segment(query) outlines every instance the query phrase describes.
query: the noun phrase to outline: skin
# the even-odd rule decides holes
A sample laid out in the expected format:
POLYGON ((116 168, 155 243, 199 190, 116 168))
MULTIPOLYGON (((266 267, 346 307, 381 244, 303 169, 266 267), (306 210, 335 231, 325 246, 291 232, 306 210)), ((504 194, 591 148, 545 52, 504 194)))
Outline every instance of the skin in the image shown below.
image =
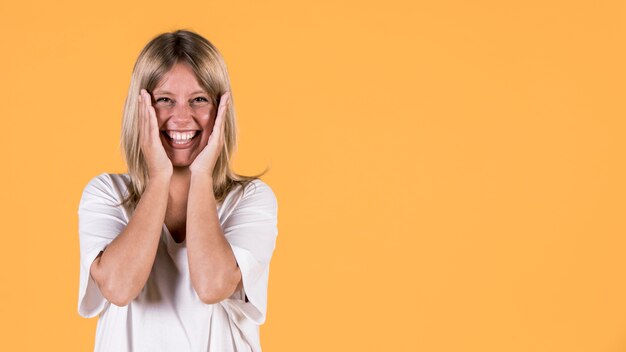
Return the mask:
POLYGON ((226 92, 221 96, 219 106, 215 108, 187 63, 176 63, 156 86, 151 97, 145 89, 141 90, 138 103, 140 130, 140 143, 148 167, 149 181, 133 215, 126 227, 93 262, 90 269, 91 275, 106 299, 119 306, 127 305, 140 293, 147 281, 155 258, 162 229, 164 222, 176 242, 186 242, 191 281, 198 296, 204 303, 213 304, 225 299, 242 286, 242 276, 231 248, 225 238, 219 222, 213 188, 212 172, 224 143, 223 122, 230 93, 226 92), (168 130, 197 130, 200 134, 194 137, 190 146, 182 149, 173 146, 164 132, 168 130))

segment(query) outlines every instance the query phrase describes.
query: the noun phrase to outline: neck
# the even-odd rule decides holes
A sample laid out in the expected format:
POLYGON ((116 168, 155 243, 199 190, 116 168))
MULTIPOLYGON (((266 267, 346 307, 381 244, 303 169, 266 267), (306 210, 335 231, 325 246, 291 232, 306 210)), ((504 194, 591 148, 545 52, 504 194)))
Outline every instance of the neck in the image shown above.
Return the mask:
POLYGON ((188 167, 174 167, 172 176, 170 180, 170 188, 169 192, 170 194, 170 198, 180 199, 182 196, 182 199, 187 199, 187 195, 189 190, 191 178, 191 173, 188 167))
POLYGON ((185 166, 182 167, 176 166, 173 167, 172 181, 179 182, 185 181, 185 179, 187 183, 189 182, 191 175, 191 171, 190 173, 189 167, 185 166))

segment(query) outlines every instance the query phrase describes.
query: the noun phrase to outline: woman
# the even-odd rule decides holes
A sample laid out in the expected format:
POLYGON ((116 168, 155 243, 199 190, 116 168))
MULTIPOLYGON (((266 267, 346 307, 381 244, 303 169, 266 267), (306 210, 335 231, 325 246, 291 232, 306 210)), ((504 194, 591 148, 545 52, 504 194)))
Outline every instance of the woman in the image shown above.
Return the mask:
POLYGON ((99 315, 95 345, 97 351, 260 351, 259 325, 265 322, 269 266, 277 234, 277 202, 271 188, 256 176, 240 176, 230 170, 230 157, 236 146, 236 125, 227 70, 220 53, 208 40, 191 31, 179 30, 154 37, 141 52, 135 65, 124 111, 121 143, 128 168, 128 174, 102 174, 92 179, 84 189, 78 210, 81 266, 78 309, 81 316, 88 317, 99 315))

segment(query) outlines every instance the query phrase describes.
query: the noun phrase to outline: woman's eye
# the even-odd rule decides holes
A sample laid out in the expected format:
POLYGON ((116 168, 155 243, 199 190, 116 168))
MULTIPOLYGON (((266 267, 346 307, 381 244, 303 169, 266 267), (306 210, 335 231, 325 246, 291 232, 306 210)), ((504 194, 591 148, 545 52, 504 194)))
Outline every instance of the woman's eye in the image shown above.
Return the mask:
POLYGON ((207 105, 209 101, 207 98, 203 97, 197 97, 192 100, 192 104, 196 106, 202 106, 207 105))
POLYGON ((169 102, 170 99, 168 98, 159 98, 155 101, 158 103, 159 102, 169 102))

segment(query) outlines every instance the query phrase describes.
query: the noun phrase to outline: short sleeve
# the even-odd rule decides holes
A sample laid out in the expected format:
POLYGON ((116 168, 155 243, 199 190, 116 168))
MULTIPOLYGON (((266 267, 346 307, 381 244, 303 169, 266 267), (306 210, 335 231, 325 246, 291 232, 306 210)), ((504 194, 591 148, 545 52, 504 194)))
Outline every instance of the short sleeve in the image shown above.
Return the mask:
POLYGON ((270 260, 274 251, 277 234, 277 200, 271 188, 261 180, 257 179, 246 186, 243 196, 222 226, 225 237, 231 246, 242 275, 244 299, 229 299, 229 303, 235 306, 248 318, 258 325, 263 324, 266 318, 267 292, 270 260))
POLYGON ((88 318, 98 315, 105 306, 107 302, 90 274, 90 267, 94 260, 127 225, 127 220, 122 207, 117 205, 120 201, 115 194, 110 174, 104 173, 93 178, 84 189, 78 208, 80 253, 80 275, 78 305, 78 311, 81 316, 88 318))

